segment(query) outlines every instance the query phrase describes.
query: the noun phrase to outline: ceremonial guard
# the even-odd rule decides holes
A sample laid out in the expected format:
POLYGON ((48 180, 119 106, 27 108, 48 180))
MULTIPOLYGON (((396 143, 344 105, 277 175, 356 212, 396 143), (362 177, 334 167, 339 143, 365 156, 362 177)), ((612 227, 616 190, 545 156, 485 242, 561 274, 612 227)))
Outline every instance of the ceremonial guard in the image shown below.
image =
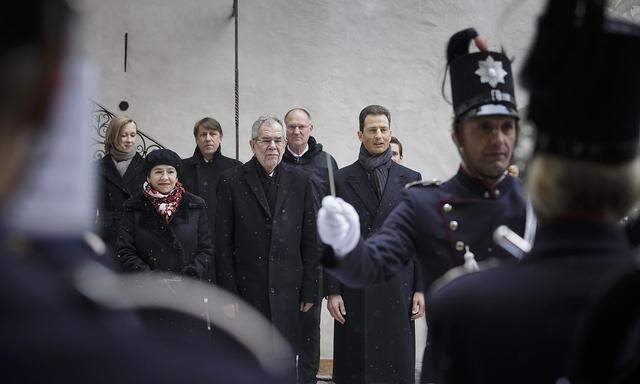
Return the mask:
MULTIPOLYGON (((640 117, 640 27, 623 22, 605 19, 605 7, 601 1, 551 0, 541 20, 537 38, 523 72, 523 82, 530 92, 529 119, 537 129, 535 152, 528 168, 527 188, 539 225, 533 248, 519 263, 506 263, 496 268, 460 277, 434 292, 430 300, 430 333, 437 383, 568 383, 569 366, 577 359, 591 364, 574 383, 603 383, 624 382, 600 376, 617 356, 608 356, 630 318, 620 309, 610 305, 616 298, 609 296, 609 311, 601 316, 612 319, 604 334, 589 337, 586 352, 602 358, 588 360, 573 357, 577 337, 595 300, 603 289, 623 270, 637 270, 629 243, 619 222, 638 201, 640 189, 638 153, 640 117)), ((637 289, 631 284, 627 284, 629 296, 637 289)), ((625 353, 619 353, 620 363, 624 362, 625 353)), ((637 344, 631 353, 637 359, 637 344)), ((626 342, 638 340, 630 336, 626 342)))
MULTIPOLYGON (((457 175, 443 183, 436 181, 420 181, 410 185, 377 234, 364 241, 360 237, 361 230, 358 215, 352 206, 338 198, 326 197, 318 217, 318 228, 321 239, 332 247, 333 253, 325 257, 326 270, 348 285, 360 287, 388 280, 408 263, 414 253, 420 262, 426 288, 450 269, 465 264, 474 267, 476 262, 492 258, 511 260, 515 257, 493 243, 493 233, 498 226, 505 225, 520 236, 525 236, 526 205, 521 182, 507 173, 518 131, 518 116, 510 61, 504 53, 488 51, 484 40, 471 28, 452 35, 447 48, 447 56, 451 79, 452 96, 455 116, 452 135, 461 157, 461 163, 457 175), (473 53, 467 52, 472 38, 481 51, 473 53)), ((423 378, 428 371, 428 364, 423 371, 423 378)))

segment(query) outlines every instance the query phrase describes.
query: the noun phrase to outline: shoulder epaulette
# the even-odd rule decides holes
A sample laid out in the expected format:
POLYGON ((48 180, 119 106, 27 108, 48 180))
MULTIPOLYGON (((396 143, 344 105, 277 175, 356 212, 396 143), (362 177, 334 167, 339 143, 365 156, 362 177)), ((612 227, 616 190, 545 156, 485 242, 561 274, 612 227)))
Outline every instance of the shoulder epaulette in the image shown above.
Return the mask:
POLYGON ((405 189, 412 188, 410 187, 417 186, 437 186, 441 185, 441 181, 437 179, 432 179, 430 180, 424 180, 416 181, 409 183, 405 185, 405 189))

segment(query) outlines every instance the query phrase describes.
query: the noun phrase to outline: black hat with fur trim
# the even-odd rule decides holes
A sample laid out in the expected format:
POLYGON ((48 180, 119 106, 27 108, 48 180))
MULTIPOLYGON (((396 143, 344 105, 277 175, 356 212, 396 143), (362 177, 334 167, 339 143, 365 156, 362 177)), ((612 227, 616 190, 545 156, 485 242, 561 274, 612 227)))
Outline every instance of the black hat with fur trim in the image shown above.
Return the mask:
POLYGON ((173 166, 176 170, 179 176, 181 171, 182 161, 180 157, 174 152, 168 149, 158 149, 150 152, 146 155, 144 163, 144 167, 145 175, 148 176, 151 171, 155 166, 160 165, 168 165, 173 166))

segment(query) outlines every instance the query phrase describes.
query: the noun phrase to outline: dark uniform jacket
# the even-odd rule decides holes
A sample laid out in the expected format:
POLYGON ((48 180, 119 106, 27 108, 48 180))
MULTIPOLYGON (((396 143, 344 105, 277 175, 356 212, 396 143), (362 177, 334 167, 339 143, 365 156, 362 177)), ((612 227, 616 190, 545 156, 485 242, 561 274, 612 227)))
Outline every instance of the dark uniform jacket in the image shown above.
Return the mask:
POLYGON ((299 306, 301 302, 318 303, 318 244, 316 228, 316 209, 313 202, 313 188, 307 174, 284 163, 278 164, 278 182, 274 208, 270 206, 258 175, 259 162, 253 158, 249 162, 224 172, 218 186, 218 203, 216 215, 216 268, 217 284, 244 299, 270 319, 296 349, 300 344, 300 323, 299 306))
POLYGON ((540 225, 533 250, 519 262, 512 262, 496 268, 460 277, 436 291, 430 299, 430 330, 438 383, 556 383, 559 377, 567 376, 577 335, 594 297, 615 275, 633 266, 633 257, 626 238, 620 228, 602 222, 582 220, 568 220, 540 225))
POLYGON ((125 210, 116 246, 117 259, 124 271, 131 272, 141 272, 155 270, 186 274, 192 277, 202 278, 213 251, 211 241, 211 232, 206 214, 204 200, 190 193, 184 192, 175 215, 168 224, 159 216, 149 200, 141 193, 126 201, 124 205, 125 210))
MULTIPOLYGON (((334 360, 333 381, 337 383, 413 383, 415 374, 414 361, 415 354, 414 325, 410 319, 413 293, 422 290, 419 274, 414 272, 414 264, 410 263, 390 280, 383 284, 362 289, 353 289, 341 284, 331 276, 327 276, 325 294, 341 294, 344 301, 347 315, 345 325, 334 320, 334 360)), ((362 165, 358 161, 338 171, 336 178, 336 195, 354 206, 359 215, 362 237, 367 238, 378 230, 398 202, 405 185, 421 179, 419 173, 393 162, 390 167, 386 185, 379 203, 362 165)))
MULTIPOLYGON (((215 213, 217 201, 216 190, 220 176, 224 170, 243 164, 240 161, 221 155, 221 146, 220 145, 213 157, 211 162, 206 162, 197 146, 192 157, 183 160, 181 171, 179 178, 186 190, 204 199, 206 204, 207 216, 209 220, 209 225, 212 235, 212 242, 215 238, 215 213)), ((204 277, 210 282, 215 282, 215 268, 214 255, 208 263, 208 267, 204 277)))
MULTIPOLYGON (((317 204, 319 206, 323 197, 329 193, 327 161, 327 154, 323 149, 322 144, 316 142, 314 137, 310 136, 308 140, 308 150, 302 156, 298 157, 295 156, 286 148, 282 161, 299 167, 310 173, 315 190, 314 196, 317 204)), ((339 169, 334 158, 330 155, 332 168, 335 172, 339 169)))
MULTIPOLYGON (((514 257, 493 243, 493 232, 499 225, 506 225, 520 236, 524 236, 526 216, 526 205, 521 181, 508 175, 490 190, 483 183, 473 178, 460 168, 457 174, 445 183, 425 182, 418 183, 405 190, 401 199, 378 232, 366 241, 360 240, 353 251, 337 264, 330 249, 326 252, 325 269, 344 283, 356 287, 363 287, 389 280, 411 260, 413 254, 418 260, 421 268, 425 289, 450 269, 463 264, 465 249, 467 245, 478 261, 494 258, 508 260, 514 257)), ((427 365, 423 370, 423 375, 430 373, 427 365)))
POLYGON ((106 244, 112 247, 114 246, 118 232, 123 210, 123 203, 130 198, 142 190, 142 186, 146 178, 143 168, 143 159, 137 152, 132 159, 124 175, 121 177, 113 162, 111 155, 107 154, 99 162, 101 173, 101 199, 98 212, 98 228, 102 237, 106 244))

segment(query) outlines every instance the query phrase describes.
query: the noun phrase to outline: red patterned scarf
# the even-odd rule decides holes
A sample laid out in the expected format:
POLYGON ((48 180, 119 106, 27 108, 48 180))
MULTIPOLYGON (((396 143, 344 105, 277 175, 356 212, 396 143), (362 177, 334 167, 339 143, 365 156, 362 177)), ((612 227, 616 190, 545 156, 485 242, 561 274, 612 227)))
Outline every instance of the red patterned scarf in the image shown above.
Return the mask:
POLYGON ((160 193, 156 190, 147 182, 145 182, 143 187, 145 196, 150 200, 156 211, 165 221, 167 223, 169 223, 175 214, 182 197, 185 190, 181 183, 178 181, 172 191, 167 194, 160 193))

